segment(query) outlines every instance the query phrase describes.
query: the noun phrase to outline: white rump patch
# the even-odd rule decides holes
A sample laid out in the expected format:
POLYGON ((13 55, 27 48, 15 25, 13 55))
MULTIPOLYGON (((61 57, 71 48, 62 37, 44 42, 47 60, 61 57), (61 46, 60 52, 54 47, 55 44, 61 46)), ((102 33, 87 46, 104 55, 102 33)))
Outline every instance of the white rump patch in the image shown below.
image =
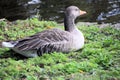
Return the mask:
POLYGON ((13 48, 15 45, 9 42, 2 42, 2 46, 4 47, 13 48))

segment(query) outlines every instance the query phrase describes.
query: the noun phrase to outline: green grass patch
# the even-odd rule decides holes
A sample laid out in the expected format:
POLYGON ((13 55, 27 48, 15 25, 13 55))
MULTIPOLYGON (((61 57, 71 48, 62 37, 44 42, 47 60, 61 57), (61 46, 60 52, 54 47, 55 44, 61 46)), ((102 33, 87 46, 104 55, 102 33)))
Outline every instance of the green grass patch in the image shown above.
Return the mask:
MULTIPOLYGON (((34 58, 24 58, 21 56, 11 51, 7 48, 0 48, 0 80, 24 80, 22 79, 29 80, 44 80, 48 79, 53 80, 71 80, 69 79, 78 80, 119 80, 120 78, 120 30, 115 29, 111 27, 101 28, 94 26, 86 27, 88 26, 78 26, 78 27, 83 33, 85 37, 85 44, 84 48, 80 50, 75 52, 71 52, 67 54, 54 52, 54 53, 49 54, 45 54, 42 56, 34 58)), ((29 20, 19 21, 19 20, 13 23, 12 22, 4 21, 0 22, 0 42, 8 40, 14 40, 22 38, 26 36, 29 36, 41 31, 44 30, 52 28, 63 28, 63 26, 59 26, 56 22, 48 21, 39 21, 36 19, 31 19, 29 20)))

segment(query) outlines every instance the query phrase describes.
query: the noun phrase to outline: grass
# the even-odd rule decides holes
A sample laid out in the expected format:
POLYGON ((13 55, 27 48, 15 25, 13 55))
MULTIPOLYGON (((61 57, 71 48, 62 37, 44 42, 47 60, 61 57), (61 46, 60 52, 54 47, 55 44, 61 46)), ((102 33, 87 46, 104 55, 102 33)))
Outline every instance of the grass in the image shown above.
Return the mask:
MULTIPOLYGON (((86 27, 88 26, 78 26, 78 27, 83 33, 85 37, 85 44, 84 48, 78 51, 74 52, 70 52, 69 54, 59 53, 55 52, 50 54, 45 54, 42 56, 34 58, 24 58, 23 56, 19 55, 12 51, 7 48, 0 48, 0 80, 50 80, 99 80, 120 80, 120 30, 115 29, 111 27, 101 28, 94 26, 86 27)), ((14 40, 22 38, 36 33, 46 29, 55 28, 63 28, 63 26, 59 26, 56 22, 46 21, 39 21, 36 19, 29 19, 31 20, 19 21, 19 20, 13 23, 6 21, 1 21, 0 24, 0 42, 8 40, 14 40)))

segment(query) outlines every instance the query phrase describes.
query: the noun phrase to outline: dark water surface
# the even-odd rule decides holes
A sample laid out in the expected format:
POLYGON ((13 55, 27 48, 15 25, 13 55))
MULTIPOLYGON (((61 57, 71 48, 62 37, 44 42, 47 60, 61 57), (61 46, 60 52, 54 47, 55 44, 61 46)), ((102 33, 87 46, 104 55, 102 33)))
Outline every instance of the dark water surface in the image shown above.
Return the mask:
POLYGON ((64 11, 67 6, 73 5, 77 6, 82 10, 88 11, 87 12, 88 14, 77 19, 77 21, 95 22, 99 22, 99 23, 103 22, 108 23, 120 23, 120 0, 1 0, 0 3, 0 18, 7 18, 7 19, 12 21, 18 19, 25 19, 29 17, 32 17, 37 14, 38 15, 40 20, 51 20, 59 22, 63 22, 64 11))

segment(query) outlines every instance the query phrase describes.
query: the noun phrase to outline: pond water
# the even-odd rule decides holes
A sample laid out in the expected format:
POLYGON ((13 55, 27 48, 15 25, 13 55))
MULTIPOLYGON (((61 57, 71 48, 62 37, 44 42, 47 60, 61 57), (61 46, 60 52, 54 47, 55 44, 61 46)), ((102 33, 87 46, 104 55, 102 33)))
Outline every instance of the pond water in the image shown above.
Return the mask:
POLYGON ((103 23, 101 22, 108 23, 120 23, 120 0, 14 0, 11 2, 7 0, 1 0, 0 3, 0 18, 2 18, 4 17, 10 20, 23 19, 27 18, 28 17, 32 17, 37 14, 38 15, 40 20, 51 20, 59 22, 63 22, 64 11, 67 6, 73 5, 77 6, 82 10, 88 11, 87 12, 88 14, 84 16, 78 18, 77 21, 95 22, 103 23))

